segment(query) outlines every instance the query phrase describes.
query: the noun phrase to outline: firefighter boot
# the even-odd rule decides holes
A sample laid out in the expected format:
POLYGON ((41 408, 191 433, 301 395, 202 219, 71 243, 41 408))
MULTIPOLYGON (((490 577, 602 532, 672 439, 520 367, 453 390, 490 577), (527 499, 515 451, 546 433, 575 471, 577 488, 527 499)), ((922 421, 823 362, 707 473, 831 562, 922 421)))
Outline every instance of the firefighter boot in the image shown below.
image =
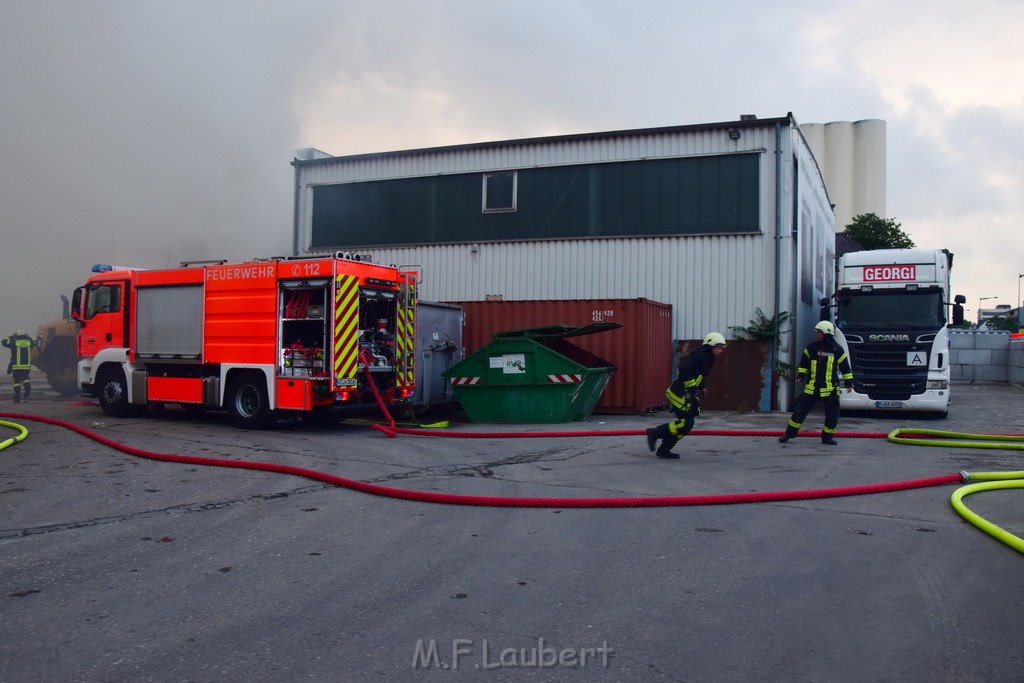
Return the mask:
POLYGON ((829 445, 833 446, 838 445, 832 434, 823 432, 821 437, 821 441, 823 445, 829 445))
POLYGON ((656 428, 651 428, 646 430, 646 437, 647 443, 649 450, 653 452, 657 447, 657 443, 659 439, 656 428))
POLYGON ((667 424, 663 424, 653 428, 646 430, 647 445, 652 452, 656 450, 658 441, 669 438, 672 436, 667 424))
POLYGON ((671 450, 679 440, 679 438, 669 433, 669 435, 663 438, 661 446, 657 449, 656 454, 657 458, 670 459, 678 459, 680 458, 679 454, 671 452, 671 450))
POLYGON ((31 393, 32 386, 30 381, 25 381, 23 384, 23 399, 27 402, 31 393))
POLYGON ((780 443, 786 443, 791 439, 797 436, 797 429, 792 428, 791 426, 787 426, 787 428, 783 436, 780 436, 778 439, 780 443))

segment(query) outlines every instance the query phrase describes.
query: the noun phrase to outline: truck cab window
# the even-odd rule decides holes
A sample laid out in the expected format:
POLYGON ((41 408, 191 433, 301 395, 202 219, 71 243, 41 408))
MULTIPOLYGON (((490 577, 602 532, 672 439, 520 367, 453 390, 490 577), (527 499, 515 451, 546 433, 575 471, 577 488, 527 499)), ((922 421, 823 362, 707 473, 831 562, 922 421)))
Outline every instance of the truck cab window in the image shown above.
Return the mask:
POLYGON ((91 319, 100 313, 120 312, 121 290, 121 285, 117 284, 112 285, 98 285, 90 288, 88 295, 85 316, 86 320, 91 319))

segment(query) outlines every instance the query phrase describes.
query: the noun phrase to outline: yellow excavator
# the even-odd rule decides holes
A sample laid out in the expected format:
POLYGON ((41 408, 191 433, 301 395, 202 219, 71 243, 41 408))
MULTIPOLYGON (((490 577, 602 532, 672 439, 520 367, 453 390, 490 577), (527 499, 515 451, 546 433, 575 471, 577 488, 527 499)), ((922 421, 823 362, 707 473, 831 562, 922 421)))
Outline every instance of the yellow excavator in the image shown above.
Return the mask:
POLYGON ((67 296, 61 295, 63 306, 63 318, 39 325, 37 336, 38 348, 32 350, 32 362, 39 369, 45 373, 51 388, 63 396, 75 396, 81 392, 77 382, 77 336, 79 325, 70 315, 70 304, 67 296))

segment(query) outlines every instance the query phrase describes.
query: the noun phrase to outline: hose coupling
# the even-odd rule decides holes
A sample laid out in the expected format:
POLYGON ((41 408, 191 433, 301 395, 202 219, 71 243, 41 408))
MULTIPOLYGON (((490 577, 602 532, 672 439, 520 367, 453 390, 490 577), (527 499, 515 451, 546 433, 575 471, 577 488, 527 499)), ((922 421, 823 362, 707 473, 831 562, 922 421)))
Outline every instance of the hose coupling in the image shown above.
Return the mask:
POLYGON ((963 482, 967 482, 971 480, 971 476, 969 472, 965 471, 960 471, 959 474, 963 482))

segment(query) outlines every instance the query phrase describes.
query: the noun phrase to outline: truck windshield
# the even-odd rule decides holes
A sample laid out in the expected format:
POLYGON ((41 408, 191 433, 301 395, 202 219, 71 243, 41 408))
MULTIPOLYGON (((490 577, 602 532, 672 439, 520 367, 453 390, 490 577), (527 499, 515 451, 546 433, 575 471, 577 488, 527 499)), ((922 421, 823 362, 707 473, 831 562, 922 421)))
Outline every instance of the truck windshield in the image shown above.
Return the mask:
POLYGON ((938 329, 946 323, 944 306, 941 292, 933 291, 907 292, 904 290, 894 291, 877 290, 870 292, 844 293, 838 297, 836 316, 837 326, 841 329, 871 328, 878 329, 938 329))

